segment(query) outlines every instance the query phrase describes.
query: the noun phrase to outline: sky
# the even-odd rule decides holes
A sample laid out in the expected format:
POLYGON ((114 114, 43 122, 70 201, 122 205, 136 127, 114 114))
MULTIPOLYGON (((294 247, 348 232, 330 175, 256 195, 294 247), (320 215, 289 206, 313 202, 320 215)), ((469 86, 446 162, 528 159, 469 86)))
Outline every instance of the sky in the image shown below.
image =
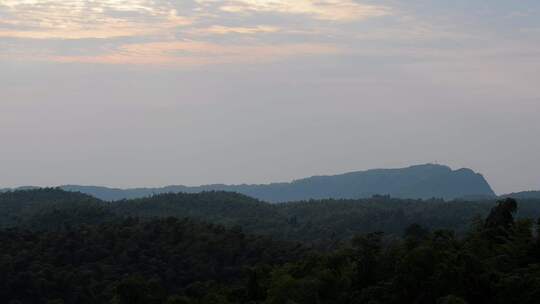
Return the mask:
POLYGON ((27 185, 51 186, 66 184, 102 185, 120 187, 209 184, 214 183, 263 183, 375 168, 391 168, 426 163, 449 164, 453 169, 468 167, 483 174, 498 194, 540 188, 540 2, 536 0, 378 0, 180 0, 0 0, 0 188, 27 185))

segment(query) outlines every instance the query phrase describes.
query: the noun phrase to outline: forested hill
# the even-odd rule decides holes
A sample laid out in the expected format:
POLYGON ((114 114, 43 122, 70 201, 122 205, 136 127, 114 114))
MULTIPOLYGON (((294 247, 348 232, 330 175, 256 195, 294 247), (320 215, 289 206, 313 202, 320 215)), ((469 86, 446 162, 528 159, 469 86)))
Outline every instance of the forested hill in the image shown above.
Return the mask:
POLYGON ((107 201, 147 197, 155 194, 168 193, 196 193, 206 191, 225 191, 236 192, 269 202, 277 202, 296 201, 314 199, 351 199, 366 198, 376 195, 390 195, 397 198, 426 199, 433 198, 442 198, 446 200, 468 197, 494 197, 495 193, 483 176, 469 169, 453 170, 447 166, 428 164, 399 169, 381 169, 362 171, 330 176, 317 176, 298 180, 288 183, 277 183, 262 185, 209 185, 193 187, 181 186, 171 186, 159 188, 117 189, 103 187, 70 185, 61 187, 65 190, 82 192, 107 201))
MULTIPOLYGON (((129 217, 147 219, 171 217, 182 218, 191 218, 232 228, 237 227, 249 233, 272 236, 279 239, 307 242, 318 242, 328 240, 346 240, 357 234, 380 231, 393 235, 401 235, 406 227, 415 223, 431 229, 451 229, 460 234, 468 230, 475 217, 480 216, 484 217, 495 204, 495 200, 479 201, 457 201, 397 199, 384 196, 377 196, 367 199, 345 200, 325 200, 270 204, 240 194, 227 192, 216 192, 164 194, 146 198, 113 202, 105 202, 80 193, 68 192, 58 189, 40 189, 36 190, 9 192, 0 194, 0 228, 20 227, 51 230, 83 225, 117 221, 129 217)), ((521 218, 540 218, 540 200, 521 200, 517 216, 521 218)))
POLYGON ((54 229, 69 225, 94 224, 111 220, 116 217, 110 210, 109 205, 96 198, 85 194, 73 192, 68 192, 58 189, 37 189, 31 190, 8 191, 0 194, 0 228, 23 227, 27 228, 54 229))
POLYGON ((234 303, 257 304, 305 303, 336 304, 371 303, 391 304, 412 303, 426 304, 435 303, 538 303, 540 292, 540 241, 535 223, 540 213, 540 200, 512 200, 475 202, 430 200, 401 200, 383 196, 359 200, 330 200, 275 204, 268 204, 236 193, 208 192, 197 194, 164 194, 149 198, 108 203, 79 193, 69 193, 56 188, 0 193, 0 225, 0 243, 2 247, 0 258, 0 298, 3 303, 67 304, 96 303, 141 304, 230 304, 234 303), (441 228, 461 228, 460 234, 441 228))
POLYGON ((3 303, 74 303, 162 304, 177 303, 194 304, 249 303, 241 298, 258 297, 252 290, 245 290, 246 282, 252 277, 253 267, 263 264, 266 268, 304 259, 308 252, 304 247, 297 243, 275 241, 266 237, 246 235, 239 230, 227 230, 222 226, 202 223, 188 219, 167 218, 159 220, 143 221, 132 219, 97 225, 88 225, 45 232, 19 229, 0 230, 0 242, 3 246, 0 258, 0 297, 3 303), (227 297, 236 298, 232 302, 226 301, 227 297))

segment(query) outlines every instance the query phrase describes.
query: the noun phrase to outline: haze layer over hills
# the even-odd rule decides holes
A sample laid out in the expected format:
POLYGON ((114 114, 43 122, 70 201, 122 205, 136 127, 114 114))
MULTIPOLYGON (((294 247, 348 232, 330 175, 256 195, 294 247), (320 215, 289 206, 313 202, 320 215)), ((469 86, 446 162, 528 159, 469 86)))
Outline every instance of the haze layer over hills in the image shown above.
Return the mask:
POLYGON ((327 176, 316 176, 283 183, 275 183, 263 185, 226 185, 220 184, 191 187, 185 186, 170 186, 159 188, 116 189, 103 187, 70 185, 60 187, 65 190, 79 192, 91 195, 100 199, 109 201, 138 198, 165 193, 196 193, 206 191, 223 191, 236 192, 269 202, 278 202, 333 198, 334 199, 351 199, 366 198, 376 195, 389 195, 396 198, 417 199, 442 198, 446 200, 473 197, 494 197, 495 193, 484 177, 470 169, 452 170, 449 166, 430 164, 398 169, 379 169, 353 172, 339 175, 327 176))

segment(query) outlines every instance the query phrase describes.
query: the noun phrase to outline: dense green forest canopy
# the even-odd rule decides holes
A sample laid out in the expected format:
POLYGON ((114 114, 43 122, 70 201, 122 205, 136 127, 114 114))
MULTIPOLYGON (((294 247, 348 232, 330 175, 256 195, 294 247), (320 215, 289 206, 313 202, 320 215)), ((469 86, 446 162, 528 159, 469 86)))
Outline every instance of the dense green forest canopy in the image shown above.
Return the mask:
MULTIPOLYGON (((380 231, 390 235, 401 236, 405 228, 414 223, 419 224, 429 229, 450 229, 461 235, 468 231, 473 220, 477 217, 485 217, 491 208, 496 204, 495 200, 473 201, 412 200, 395 199, 387 196, 375 196, 369 199, 349 200, 326 200, 295 202, 280 204, 268 204, 240 194, 227 192, 209 192, 190 194, 160 194, 152 197, 114 202, 104 202, 80 193, 66 192, 59 189, 39 189, 35 190, 9 192, 0 194, 0 227, 9 227, 20 226, 44 229, 58 228, 80 224, 95 224, 114 220, 118 218, 135 217, 146 219, 167 217, 192 218, 229 227, 241 227, 245 232, 271 236, 279 239, 308 242, 331 241, 348 239, 359 233, 366 233, 380 231)), ((520 200, 520 207, 517 213, 518 218, 540 218, 540 200, 520 200)))
POLYGON ((44 229, 61 227, 65 225, 74 225, 99 223, 110 220, 115 216, 109 210, 109 206, 100 200, 81 193, 68 192, 57 189, 50 188, 48 189, 41 189, 14 191, 8 191, 0 194, 0 228, 19 227, 30 227, 44 229))
POLYGON ((230 303, 344 303, 537 303, 540 296, 540 241, 537 230, 538 201, 518 201, 507 199, 496 202, 456 202, 399 200, 383 197, 361 200, 316 201, 271 205, 235 193, 167 194, 145 199, 108 203, 81 194, 69 193, 56 189, 9 192, 0 196, 1 217, 0 242, 0 298, 6 303, 167 303, 199 304, 230 303), (459 234, 442 226, 464 229, 459 234), (254 232, 268 235, 257 237, 254 232))
POLYGON ((309 252, 299 244, 273 241, 264 237, 247 236, 240 231, 226 229, 222 226, 201 223, 185 219, 168 218, 160 220, 142 222, 135 219, 128 219, 113 223, 97 225, 86 225, 41 233, 18 229, 0 231, 0 242, 2 246, 0 258, 0 299, 31 303, 45 303, 49 300, 71 303, 160 303, 171 294, 179 294, 190 297, 204 297, 211 290, 219 291, 227 286, 230 290, 243 286, 243 278, 254 265, 281 265, 286 262, 300 260, 309 252))

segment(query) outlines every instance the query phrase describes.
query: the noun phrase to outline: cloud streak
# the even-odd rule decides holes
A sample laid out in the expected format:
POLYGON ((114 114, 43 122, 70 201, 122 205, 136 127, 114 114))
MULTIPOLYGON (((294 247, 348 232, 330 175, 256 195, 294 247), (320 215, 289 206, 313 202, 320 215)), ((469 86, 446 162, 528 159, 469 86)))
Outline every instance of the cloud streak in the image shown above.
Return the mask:
POLYGON ((59 62, 75 62, 109 64, 156 65, 173 67, 186 66, 191 67, 212 64, 247 63, 254 63, 267 62, 293 56, 304 55, 337 54, 343 51, 331 45, 313 44, 262 45, 243 46, 233 45, 222 45, 213 43, 192 41, 180 42, 162 42, 138 44, 131 44, 123 46, 113 53, 93 56, 54 56, 49 59, 59 62))
POLYGON ((0 37, 39 39, 80 39, 97 38, 102 39, 131 36, 139 36, 157 34, 171 28, 191 24, 191 19, 176 15, 176 11, 168 5, 155 5, 152 1, 146 0, 117 1, 111 0, 88 1, 78 0, 59 1, 55 0, 44 1, 35 0, 0 0, 0 12, 6 15, 4 23, 11 26, 0 26, 0 37))
MULTIPOLYGON (((400 5, 395 1, 319 0, 189 0, 181 1, 151 0, 0 0, 0 60, 28 60, 114 64, 194 66, 229 63, 265 62, 294 57, 352 53, 363 55, 415 60, 427 53, 445 59, 447 52, 466 53, 467 49, 474 51, 493 47, 501 48, 501 43, 493 38, 515 28, 510 24, 494 33, 478 31, 476 27, 461 28, 447 16, 423 16, 414 11, 420 11, 417 0, 400 5), (442 53, 441 48, 449 51, 442 53)), ((538 28, 537 24, 522 24, 521 31, 510 36, 534 36, 538 28)), ((521 20, 504 22, 525 22, 521 20)))
POLYGON ((363 4, 350 0, 297 0, 293 1, 285 0, 237 0, 229 1, 207 0, 197 0, 197 2, 204 5, 217 4, 222 11, 232 13, 250 14, 263 12, 268 13, 306 15, 311 16, 315 19, 337 21, 350 21, 390 15, 392 10, 389 7, 369 4, 363 4))
POLYGON ((148 0, 0 0, 0 16, 4 17, 0 25, 0 41, 9 39, 42 41, 41 47, 33 49, 20 43, 17 49, 0 56, 19 54, 21 59, 33 58, 46 61, 107 63, 114 64, 146 64, 186 66, 235 62, 258 62, 298 56, 318 54, 334 54, 345 49, 342 45, 323 39, 307 39, 307 33, 312 36, 328 34, 337 23, 361 22, 368 19, 391 15, 391 8, 384 6, 363 4, 350 0, 297 0, 293 1, 271 0, 192 0, 179 2, 163 0, 156 1, 148 0), (86 54, 72 55, 58 54, 54 48, 48 48, 52 41, 63 40, 82 40, 101 39, 101 47, 88 49, 86 54), (307 26, 282 20, 289 17, 300 18, 307 26), (221 42, 225 37, 235 44, 221 42), (130 38, 129 42, 117 42, 124 38, 130 38))

